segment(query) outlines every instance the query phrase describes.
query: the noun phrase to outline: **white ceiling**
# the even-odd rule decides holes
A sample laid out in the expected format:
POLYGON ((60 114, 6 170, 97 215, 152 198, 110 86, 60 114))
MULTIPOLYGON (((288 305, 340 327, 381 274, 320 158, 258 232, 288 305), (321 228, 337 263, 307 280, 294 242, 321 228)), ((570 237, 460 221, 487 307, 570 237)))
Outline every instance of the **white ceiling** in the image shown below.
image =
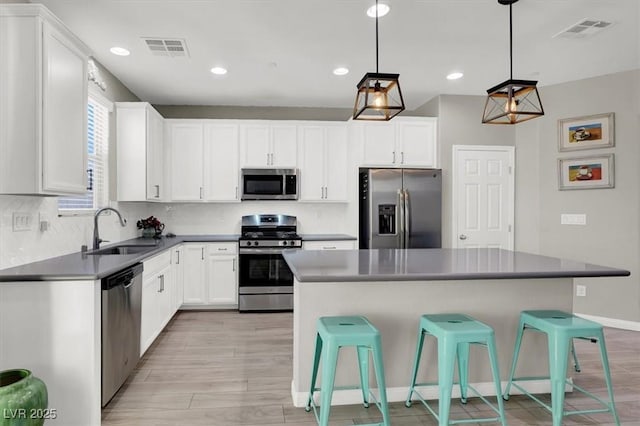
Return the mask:
MULTIPOLYGON (((335 107, 351 108, 355 97, 355 87, 365 72, 375 71, 375 20, 367 17, 365 11, 376 0, 40 0, 93 50, 95 57, 141 99, 155 104, 335 107), (185 38, 190 58, 153 57, 141 37, 185 38), (108 52, 112 46, 126 47, 132 54, 127 57, 118 57, 108 52), (215 76, 208 71, 217 64, 229 69, 227 76, 215 76), (338 66, 347 66, 351 72, 343 77, 335 77, 331 71, 338 66)), ((407 108, 414 109, 438 94, 461 94, 484 95, 486 89, 508 78, 508 8, 493 0, 380 0, 391 5, 391 12, 380 20, 380 72, 398 73, 407 108), (454 70, 464 71, 462 80, 448 81, 444 76, 454 70)), ((627 70, 640 68, 640 2, 636 0, 522 0, 514 4, 514 79, 537 79, 542 86, 627 70), (598 34, 582 39, 552 38, 556 34, 584 18, 608 21, 616 24, 598 34)))

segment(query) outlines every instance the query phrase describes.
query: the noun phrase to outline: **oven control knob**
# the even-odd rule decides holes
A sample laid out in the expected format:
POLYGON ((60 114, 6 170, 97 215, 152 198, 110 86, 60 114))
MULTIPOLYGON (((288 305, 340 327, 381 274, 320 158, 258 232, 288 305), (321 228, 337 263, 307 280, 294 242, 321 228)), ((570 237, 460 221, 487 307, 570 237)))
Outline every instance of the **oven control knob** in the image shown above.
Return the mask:
POLYGON ((258 246, 259 244, 258 240, 257 242, 256 240, 254 243, 254 246, 258 246))
POLYGON ((285 246, 289 243, 287 241, 283 241, 282 244, 284 246, 285 246))

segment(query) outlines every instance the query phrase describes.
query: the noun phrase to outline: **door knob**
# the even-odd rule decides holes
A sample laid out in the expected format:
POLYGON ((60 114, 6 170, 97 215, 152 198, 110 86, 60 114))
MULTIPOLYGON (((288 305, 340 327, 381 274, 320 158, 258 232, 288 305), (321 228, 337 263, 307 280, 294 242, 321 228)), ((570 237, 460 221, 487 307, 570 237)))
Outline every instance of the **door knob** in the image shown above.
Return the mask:
POLYGON ((459 237, 460 240, 466 240, 467 238, 467 236, 463 234, 462 233, 459 237))

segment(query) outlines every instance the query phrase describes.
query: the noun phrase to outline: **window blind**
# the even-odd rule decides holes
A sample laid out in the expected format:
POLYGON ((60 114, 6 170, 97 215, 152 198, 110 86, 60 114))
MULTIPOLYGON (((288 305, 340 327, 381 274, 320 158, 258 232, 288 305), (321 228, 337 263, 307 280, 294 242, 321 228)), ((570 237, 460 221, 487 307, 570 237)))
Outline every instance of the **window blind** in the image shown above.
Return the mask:
POLYGON ((58 207, 61 213, 71 213, 72 211, 87 212, 95 210, 108 205, 108 169, 109 109, 94 98, 89 96, 87 107, 87 163, 88 185, 86 194, 81 196, 65 197, 58 198, 58 207))

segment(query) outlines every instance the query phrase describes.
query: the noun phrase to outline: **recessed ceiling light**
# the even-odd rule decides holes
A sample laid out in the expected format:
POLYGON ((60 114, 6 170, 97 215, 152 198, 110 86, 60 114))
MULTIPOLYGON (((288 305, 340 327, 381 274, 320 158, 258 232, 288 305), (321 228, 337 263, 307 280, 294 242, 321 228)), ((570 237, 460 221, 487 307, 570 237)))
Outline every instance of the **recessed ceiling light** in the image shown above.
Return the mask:
POLYGON ((449 80, 456 80, 462 78, 464 74, 461 72, 453 72, 449 74, 445 77, 449 80))
POLYGON ((210 70, 211 72, 212 73, 218 75, 223 75, 227 73, 227 69, 222 67, 214 67, 210 70))
POLYGON ((342 76, 347 74, 349 73, 349 69, 344 67, 338 67, 333 70, 333 74, 338 76, 342 76))
POLYGON ((124 48, 120 47, 112 47, 110 50, 111 53, 120 56, 126 56, 130 55, 130 51, 124 48))
MULTIPOLYGON (((390 10, 390 7, 386 4, 382 3, 378 4, 378 17, 382 17, 386 15, 390 10)), ((367 15, 370 17, 375 18, 376 16, 376 7, 375 5, 370 7, 367 10, 367 15)))

